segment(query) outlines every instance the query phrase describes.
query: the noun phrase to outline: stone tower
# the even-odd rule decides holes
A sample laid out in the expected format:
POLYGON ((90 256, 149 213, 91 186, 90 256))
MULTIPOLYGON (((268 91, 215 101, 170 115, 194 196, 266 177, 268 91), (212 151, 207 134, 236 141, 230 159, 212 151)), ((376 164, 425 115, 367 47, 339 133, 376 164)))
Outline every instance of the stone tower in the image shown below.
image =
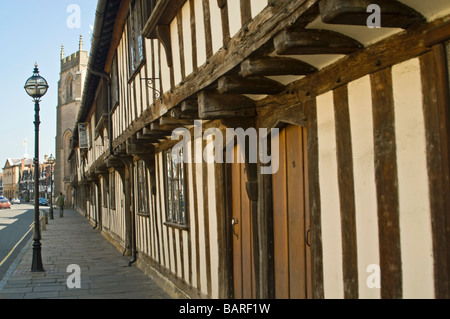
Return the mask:
POLYGON ((64 52, 64 47, 62 47, 61 54, 61 64, 60 79, 58 83, 57 129, 55 155, 56 159, 54 181, 54 190, 56 195, 61 192, 66 196, 67 204, 71 206, 72 194, 72 190, 70 184, 70 166, 67 160, 70 154, 73 132, 81 103, 85 76, 87 71, 88 59, 88 52, 83 50, 83 40, 80 35, 79 50, 66 58, 64 52))

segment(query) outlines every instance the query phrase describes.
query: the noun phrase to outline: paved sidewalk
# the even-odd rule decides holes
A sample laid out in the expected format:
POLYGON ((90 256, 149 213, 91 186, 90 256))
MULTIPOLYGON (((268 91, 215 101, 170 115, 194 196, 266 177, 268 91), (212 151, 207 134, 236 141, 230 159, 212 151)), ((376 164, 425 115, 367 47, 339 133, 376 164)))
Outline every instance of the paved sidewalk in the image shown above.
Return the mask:
POLYGON ((44 273, 30 273, 32 254, 31 242, 26 246, 26 250, 13 265, 4 279, 0 284, 0 299, 141 299, 167 299, 171 298, 150 279, 134 266, 128 267, 129 257, 125 257, 95 229, 88 223, 84 217, 72 210, 66 209, 64 218, 59 218, 59 213, 55 210, 55 220, 50 220, 42 234, 42 259, 45 271, 44 273), (74 272, 67 272, 67 266, 77 264, 81 270, 81 289, 68 289, 67 280, 74 272))

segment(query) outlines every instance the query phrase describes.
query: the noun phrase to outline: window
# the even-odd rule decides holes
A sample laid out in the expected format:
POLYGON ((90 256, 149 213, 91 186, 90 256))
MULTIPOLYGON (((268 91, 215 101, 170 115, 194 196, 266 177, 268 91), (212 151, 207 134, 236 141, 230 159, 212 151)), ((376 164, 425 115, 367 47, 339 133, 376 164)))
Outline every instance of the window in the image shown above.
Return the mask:
POLYGON ((141 160, 137 162, 137 186, 138 214, 149 216, 149 205, 148 178, 147 169, 144 161, 141 160))
POLYGON ((108 195, 107 197, 108 191, 107 180, 104 178, 102 178, 102 197, 103 207, 106 208, 107 208, 108 204, 108 199, 107 201, 108 195))
POLYGON ((68 76, 66 83, 66 98, 67 102, 70 102, 73 98, 73 79, 71 75, 68 76))
POLYGON ((91 184, 90 189, 90 201, 91 205, 95 205, 95 188, 94 184, 91 184))
POLYGON ((128 36, 129 54, 129 58, 130 76, 137 70, 144 58, 144 47, 143 38, 141 35, 143 26, 142 17, 142 0, 135 0, 132 5, 130 15, 128 21, 128 36))
POLYGON ((119 101, 119 91, 118 74, 117 59, 117 55, 116 55, 113 60, 111 68, 111 108, 114 108, 119 101))
POLYGON ((110 197, 110 208, 114 210, 115 208, 116 210, 115 191, 115 172, 111 172, 109 176, 109 187, 110 193, 109 191, 110 197))
POLYGON ((79 145, 80 149, 86 149, 89 147, 88 140, 87 132, 88 128, 88 124, 86 123, 81 123, 78 125, 79 135, 79 145))
MULTIPOLYGON (((168 223, 175 224, 182 226, 188 226, 187 215, 186 189, 185 178, 185 166, 182 161, 178 161, 173 157, 172 150, 164 151, 165 187, 166 185, 166 219, 168 223)), ((183 158, 183 148, 179 148, 177 156, 178 159, 183 158)))

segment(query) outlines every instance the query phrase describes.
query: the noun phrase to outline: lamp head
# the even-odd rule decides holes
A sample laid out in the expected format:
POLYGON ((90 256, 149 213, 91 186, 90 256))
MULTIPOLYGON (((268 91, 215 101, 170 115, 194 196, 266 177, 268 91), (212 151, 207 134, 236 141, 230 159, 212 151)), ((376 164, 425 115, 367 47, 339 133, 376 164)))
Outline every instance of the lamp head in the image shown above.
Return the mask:
POLYGON ((49 86, 47 82, 44 78, 39 75, 39 71, 37 63, 36 62, 33 74, 26 82, 24 87, 28 95, 32 97, 35 101, 38 101, 47 93, 49 86))

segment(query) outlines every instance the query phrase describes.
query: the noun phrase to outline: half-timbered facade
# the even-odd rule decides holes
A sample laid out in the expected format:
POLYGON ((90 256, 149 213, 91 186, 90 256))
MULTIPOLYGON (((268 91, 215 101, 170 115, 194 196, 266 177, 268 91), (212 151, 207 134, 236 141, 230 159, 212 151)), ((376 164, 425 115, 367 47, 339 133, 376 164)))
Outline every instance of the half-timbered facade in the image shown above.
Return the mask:
POLYGON ((450 251, 449 112, 450 4, 445 1, 321 0, 99 0, 87 75, 70 157, 74 202, 79 210, 143 270, 174 296, 199 298, 450 298, 450 251), (224 138, 231 129, 236 135, 224 138), (171 136, 175 129, 181 136, 171 136), (178 148, 183 137, 184 147, 178 148))

